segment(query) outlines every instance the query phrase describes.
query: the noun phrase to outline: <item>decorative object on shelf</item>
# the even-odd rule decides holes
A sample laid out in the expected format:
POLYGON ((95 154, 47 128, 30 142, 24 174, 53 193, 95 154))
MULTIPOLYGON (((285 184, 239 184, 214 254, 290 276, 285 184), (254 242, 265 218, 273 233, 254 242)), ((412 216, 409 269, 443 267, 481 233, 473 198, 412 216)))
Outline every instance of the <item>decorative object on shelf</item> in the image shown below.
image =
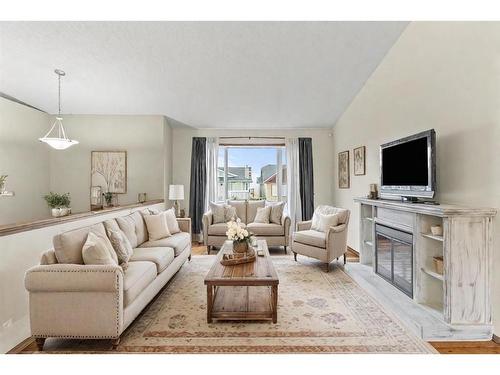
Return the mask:
POLYGON ((354 175, 365 175, 366 166, 365 157, 365 146, 361 146, 357 148, 356 147, 353 151, 354 165, 354 175))
POLYGON ((349 188, 350 186, 350 181, 349 158, 349 151, 343 151, 338 154, 338 178, 339 188, 349 188))
POLYGON ((185 211, 186 210, 182 209, 180 211, 180 218, 185 218, 186 216, 185 211))
POLYGON ((101 210, 103 207, 103 198, 102 187, 100 186, 91 186, 90 195, 90 199, 91 211, 101 210))
POLYGON ((433 256, 433 261, 435 269, 435 272, 441 275, 443 275, 443 257, 441 256, 435 256, 434 258, 433 256))
POLYGON ((102 194, 105 200, 107 208, 108 207, 117 207, 118 205, 118 195, 115 193, 107 192, 102 194))
POLYGON ((106 192, 124 194, 127 192, 127 151, 91 151, 91 186, 103 186, 106 192))
POLYGON ((370 185, 370 191, 368 195, 367 196, 368 199, 378 199, 378 195, 377 184, 373 184, 375 183, 371 184, 370 185))
POLYGON ((143 203, 147 201, 147 193, 138 193, 138 201, 139 203, 143 203))
POLYGON ((180 217, 180 211, 179 200, 184 200, 184 185, 169 185, 169 200, 174 201, 174 206, 177 218, 178 217, 180 217))
POLYGON ((7 180, 8 175, 0 175, 0 194, 5 192, 6 178, 7 180))
POLYGON ((441 225, 435 225, 430 227, 432 235, 437 236, 443 236, 443 229, 441 225))
POLYGON ((47 144, 53 148, 57 150, 63 150, 68 148, 79 143, 78 141, 69 139, 66 134, 62 121, 64 120, 61 116, 61 77, 65 76, 65 72, 59 69, 54 70, 58 77, 58 116, 56 116, 56 119, 49 131, 41 138, 38 140, 47 144), (50 133, 54 133, 52 137, 50 133))
POLYGON ((60 217, 69 215, 71 212, 70 204, 71 202, 70 193, 60 194, 52 192, 44 196, 44 198, 48 205, 51 209, 51 213, 53 217, 60 217))

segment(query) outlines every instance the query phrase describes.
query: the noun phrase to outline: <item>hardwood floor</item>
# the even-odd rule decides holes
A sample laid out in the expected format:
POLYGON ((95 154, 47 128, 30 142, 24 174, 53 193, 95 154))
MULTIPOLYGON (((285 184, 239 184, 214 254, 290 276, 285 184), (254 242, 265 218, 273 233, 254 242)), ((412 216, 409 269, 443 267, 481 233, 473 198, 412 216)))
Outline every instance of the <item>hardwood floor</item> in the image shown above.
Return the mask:
MULTIPOLYGON (((500 354, 500 345, 492 341, 467 341, 465 342, 429 342, 440 354, 500 354)), ((34 340, 31 341, 26 341, 23 346, 22 344, 18 345, 17 350, 13 350, 9 353, 18 353, 31 352, 37 349, 34 340)), ((192 253, 194 256, 207 254, 207 247, 193 242, 192 253)), ((349 248, 347 256, 347 262, 358 262, 359 258, 358 253, 349 248)), ((271 256, 276 255, 284 255, 284 251, 280 251, 279 249, 270 249, 271 256)), ((215 250, 210 253, 215 255, 215 250)), ((287 253, 291 255, 290 249, 287 253)), ((72 353, 69 350, 68 353, 72 353)))

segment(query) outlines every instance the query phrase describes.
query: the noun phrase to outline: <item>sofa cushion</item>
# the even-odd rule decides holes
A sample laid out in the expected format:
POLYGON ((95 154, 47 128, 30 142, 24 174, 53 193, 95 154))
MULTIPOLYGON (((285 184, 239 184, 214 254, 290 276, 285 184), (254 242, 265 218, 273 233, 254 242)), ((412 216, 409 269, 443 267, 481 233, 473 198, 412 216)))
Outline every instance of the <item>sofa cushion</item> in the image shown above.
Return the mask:
POLYGON ((108 230, 108 236, 115 252, 117 256, 118 262, 122 267, 126 267, 128 262, 129 262, 130 258, 133 254, 133 250, 130 243, 125 235, 120 229, 116 230, 112 230, 108 230))
POLYGON ((132 303, 141 293, 157 276, 157 268, 153 262, 145 261, 133 261, 135 262, 130 262, 128 268, 124 272, 124 293, 123 302, 125 307, 132 303))
MULTIPOLYGON (((191 237, 189 233, 183 232, 179 232, 169 237, 154 241, 148 241, 142 244, 139 248, 158 247, 168 247, 173 248, 176 256, 178 256, 186 247, 190 245, 191 241, 191 237)), ((226 224, 224 223, 215 225, 223 225, 225 228, 226 224)))
POLYGON ((298 231, 293 234, 293 240, 296 242, 316 247, 322 248, 326 248, 326 233, 313 230, 307 230, 303 231, 298 231))
POLYGON ((178 222, 176 217, 174 208, 172 208, 165 211, 165 217, 167 222, 167 226, 169 230, 170 233, 173 234, 181 232, 178 222))
POLYGON ((138 245, 138 241, 135 228, 135 223, 133 219, 129 215, 127 216, 115 218, 120 228, 126 236, 130 243, 133 248, 137 247, 138 245))
POLYGON ((215 224, 221 223, 225 223, 225 204, 220 204, 212 202, 210 202, 210 210, 212 213, 212 223, 215 224))
POLYGON ((236 210, 236 208, 232 206, 228 205, 226 205, 225 208, 225 222, 236 221, 238 218, 236 210))
POLYGON ((105 229, 108 235, 110 230, 116 231, 120 231, 121 230, 116 220, 117 219, 109 219, 103 222, 105 229))
POLYGON ((147 261, 152 262, 156 265, 157 269, 157 273, 160 273, 168 267, 174 258, 174 252, 173 248, 169 247, 142 247, 134 249, 132 257, 130 259, 129 264, 133 262, 140 261, 147 261))
POLYGON ((271 207, 269 206, 267 207, 261 207, 257 208, 257 212, 253 221, 253 223, 256 223, 269 224, 270 222, 271 207))
POLYGON ((272 223, 254 223, 247 224, 248 231, 258 236, 280 236, 284 235, 284 226, 272 223))
MULTIPOLYGON (((209 226, 208 231, 208 235, 215 236, 226 236, 227 228, 227 224, 225 223, 221 223, 217 224, 214 224, 209 226)), ((246 226, 243 222, 239 224, 244 228, 246 227, 246 226)))
POLYGON ((148 234, 145 222, 142 215, 139 211, 137 211, 129 215, 132 219, 133 220, 136 232, 137 240, 137 246, 147 241, 148 241, 148 234))
POLYGON ((89 227, 85 227, 76 229, 54 236, 53 240, 54 250, 58 263, 71 264, 83 264, 82 250, 83 246, 87 239, 88 234, 91 229, 96 233, 101 234, 105 236, 106 234, 103 223, 99 223, 89 227))
POLYGON ((150 240, 153 241, 162 239, 170 236, 171 235, 167 225, 166 216, 165 211, 157 215, 145 215, 144 217, 146 224, 150 240))
POLYGON ((85 265, 117 265, 118 261, 117 256, 107 236, 102 234, 98 234, 91 230, 88 234, 86 241, 83 246, 82 251, 82 257, 85 265))
POLYGON ((266 202, 266 206, 270 206, 271 207, 270 220, 268 220, 272 223, 278 224, 282 224, 281 220, 282 220, 285 204, 285 202, 266 202))
POLYGON ((247 224, 253 222, 257 213, 257 208, 260 208, 265 207, 265 201, 263 200, 259 200, 257 201, 248 201, 247 207, 246 218, 246 222, 247 224))
POLYGON ((247 223, 246 219, 247 211, 247 207, 246 209, 247 204, 246 201, 229 200, 227 203, 236 209, 236 215, 243 223, 247 223))

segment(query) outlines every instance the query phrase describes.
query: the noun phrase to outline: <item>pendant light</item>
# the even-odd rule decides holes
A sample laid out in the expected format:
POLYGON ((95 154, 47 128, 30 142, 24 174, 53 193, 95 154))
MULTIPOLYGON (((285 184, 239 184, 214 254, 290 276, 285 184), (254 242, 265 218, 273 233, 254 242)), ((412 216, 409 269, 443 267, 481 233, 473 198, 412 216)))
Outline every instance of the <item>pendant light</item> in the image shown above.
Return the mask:
POLYGON ((62 122, 63 118, 61 116, 61 77, 65 76, 65 72, 57 68, 54 72, 58 75, 58 115, 50 130, 46 133, 44 137, 39 138, 40 141, 46 143, 53 148, 57 150, 63 150, 68 148, 72 146, 79 143, 78 141, 69 139, 66 135, 64 127, 62 122), (51 133, 55 133, 52 136, 51 133))

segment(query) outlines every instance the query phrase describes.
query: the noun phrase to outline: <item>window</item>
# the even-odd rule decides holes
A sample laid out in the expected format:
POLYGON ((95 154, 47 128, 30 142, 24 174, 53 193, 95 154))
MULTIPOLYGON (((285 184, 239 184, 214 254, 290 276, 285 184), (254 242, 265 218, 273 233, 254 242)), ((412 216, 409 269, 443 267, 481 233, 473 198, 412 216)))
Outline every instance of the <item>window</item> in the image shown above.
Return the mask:
POLYGON ((286 186, 287 182, 286 177, 286 156, 285 147, 275 146, 219 146, 218 169, 218 201, 233 200, 252 200, 265 199, 269 201, 286 201, 286 186))

